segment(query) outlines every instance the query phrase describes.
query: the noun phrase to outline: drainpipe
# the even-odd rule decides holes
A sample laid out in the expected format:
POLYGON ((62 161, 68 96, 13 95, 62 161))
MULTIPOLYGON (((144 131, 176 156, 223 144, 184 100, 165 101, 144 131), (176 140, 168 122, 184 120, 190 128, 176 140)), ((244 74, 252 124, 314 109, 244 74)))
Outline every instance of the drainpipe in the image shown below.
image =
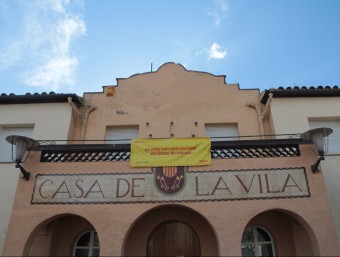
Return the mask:
POLYGON ((260 135, 262 139, 264 135, 264 119, 268 112, 271 101, 273 97, 273 94, 271 93, 269 93, 269 97, 266 103, 264 110, 262 112, 262 107, 260 103, 248 103, 246 104, 247 106, 255 109, 257 114, 259 125, 260 135))
POLYGON ((97 108, 97 105, 92 105, 84 106, 78 109, 74 103, 72 102, 72 98, 70 97, 69 96, 68 101, 69 103, 73 109, 78 115, 78 116, 81 120, 81 125, 80 140, 83 144, 84 143, 86 128, 87 123, 90 112, 91 112, 97 108))
POLYGON ((269 107, 273 97, 273 93, 269 93, 269 96, 265 106, 265 108, 263 112, 263 119, 264 119, 269 109, 269 107))

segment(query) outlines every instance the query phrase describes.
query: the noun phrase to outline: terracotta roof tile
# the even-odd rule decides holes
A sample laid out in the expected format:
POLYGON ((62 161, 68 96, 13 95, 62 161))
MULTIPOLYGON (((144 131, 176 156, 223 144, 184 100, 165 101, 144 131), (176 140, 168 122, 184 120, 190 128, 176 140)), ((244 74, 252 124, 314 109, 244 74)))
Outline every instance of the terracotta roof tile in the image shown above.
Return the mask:
POLYGON ((75 94, 61 94, 63 93, 58 94, 52 91, 50 93, 42 92, 41 94, 37 93, 27 93, 24 95, 16 95, 13 93, 5 94, 7 93, 1 93, 0 98, 0 105, 3 104, 19 104, 40 103, 51 103, 64 102, 68 102, 68 98, 71 97, 73 102, 79 107, 83 106, 83 99, 75 94))
POLYGON ((333 86, 324 86, 318 85, 320 86, 309 86, 311 87, 303 86, 300 87, 296 86, 290 87, 283 88, 285 87, 279 87, 276 89, 272 88, 264 91, 264 93, 262 97, 261 102, 265 104, 267 101, 270 93, 274 95, 272 96, 277 98, 292 97, 339 97, 340 95, 340 90, 338 86, 337 85, 333 86))

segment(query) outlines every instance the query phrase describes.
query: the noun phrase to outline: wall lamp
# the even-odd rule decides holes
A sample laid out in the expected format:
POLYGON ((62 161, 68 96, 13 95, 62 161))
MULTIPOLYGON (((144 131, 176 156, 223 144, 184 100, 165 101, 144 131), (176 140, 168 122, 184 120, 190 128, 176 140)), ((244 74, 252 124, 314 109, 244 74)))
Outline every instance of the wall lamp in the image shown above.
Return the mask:
POLYGON ((29 180, 30 176, 30 173, 25 170, 21 165, 21 163, 24 163, 27 159, 30 153, 30 149, 27 148, 38 146, 39 144, 38 142, 30 138, 24 136, 12 135, 11 135, 6 137, 6 141, 12 144, 12 160, 16 163, 15 167, 20 169, 23 175, 25 180, 29 180), (25 155, 25 154, 27 150, 29 150, 26 156, 25 155))
POLYGON ((320 170, 318 168, 321 161, 325 159, 324 155, 327 151, 328 149, 327 140, 324 140, 334 131, 330 128, 315 128, 301 134, 301 138, 305 140, 312 140, 314 150, 318 156, 320 156, 316 162, 316 163, 311 166, 312 172, 315 173, 320 170))

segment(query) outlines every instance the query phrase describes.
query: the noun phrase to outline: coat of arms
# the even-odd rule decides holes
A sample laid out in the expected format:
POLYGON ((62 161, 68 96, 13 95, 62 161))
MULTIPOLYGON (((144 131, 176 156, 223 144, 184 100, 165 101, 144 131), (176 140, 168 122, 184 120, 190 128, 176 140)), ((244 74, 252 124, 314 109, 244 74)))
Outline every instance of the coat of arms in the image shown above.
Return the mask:
POLYGON ((184 187, 185 183, 185 172, 187 171, 187 167, 181 166, 176 167, 172 166, 173 167, 159 167, 153 168, 153 169, 155 176, 155 184, 158 189, 164 194, 169 195, 174 194, 178 192, 184 187))

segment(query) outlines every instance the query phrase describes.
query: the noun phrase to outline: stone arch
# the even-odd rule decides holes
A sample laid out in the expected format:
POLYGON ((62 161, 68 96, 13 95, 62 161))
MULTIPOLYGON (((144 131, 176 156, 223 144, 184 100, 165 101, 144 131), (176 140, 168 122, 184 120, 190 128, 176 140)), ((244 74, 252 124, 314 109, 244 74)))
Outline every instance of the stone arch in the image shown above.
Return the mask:
POLYGON ((313 230, 306 220, 296 213, 288 210, 280 209, 270 209, 257 214, 251 218, 244 228, 244 230, 248 227, 254 225, 263 227, 270 232, 274 239, 276 256, 319 256, 320 254, 317 238, 313 230))
POLYGON ((23 256, 72 256, 73 252, 73 248, 76 240, 80 234, 88 230, 95 230, 94 226, 86 219, 78 215, 66 213, 64 214, 59 214, 46 219, 36 226, 29 236, 26 242, 23 252, 23 256))
POLYGON ((156 227, 161 224, 168 221, 178 221, 186 224, 192 228, 199 237, 201 252, 201 256, 215 256, 219 255, 218 242, 215 232, 209 222, 201 214, 190 208, 184 206, 171 204, 162 205, 152 209, 142 214, 130 227, 125 237, 122 249, 122 256, 145 256, 147 252, 147 247, 149 236, 156 227))

